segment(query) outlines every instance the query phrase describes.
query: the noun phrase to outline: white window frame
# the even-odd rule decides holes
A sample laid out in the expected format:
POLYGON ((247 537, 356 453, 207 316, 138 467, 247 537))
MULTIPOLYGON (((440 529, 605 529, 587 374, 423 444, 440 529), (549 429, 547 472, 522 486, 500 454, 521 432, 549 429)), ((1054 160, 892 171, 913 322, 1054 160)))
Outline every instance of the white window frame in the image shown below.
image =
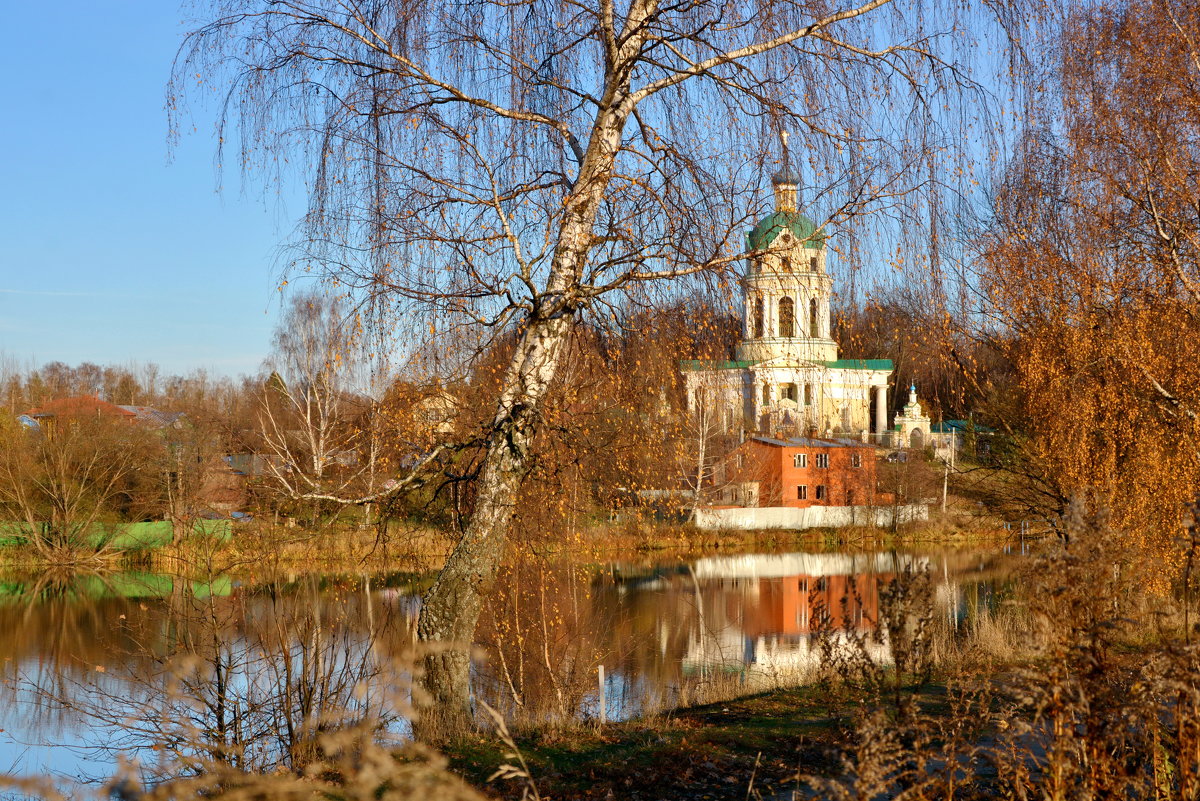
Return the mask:
POLYGON ((807 453, 801 453, 794 455, 793 462, 794 468, 807 468, 807 453))
POLYGON ((815 461, 815 465, 817 468, 826 469, 829 467, 829 453, 820 453, 816 455, 815 461))

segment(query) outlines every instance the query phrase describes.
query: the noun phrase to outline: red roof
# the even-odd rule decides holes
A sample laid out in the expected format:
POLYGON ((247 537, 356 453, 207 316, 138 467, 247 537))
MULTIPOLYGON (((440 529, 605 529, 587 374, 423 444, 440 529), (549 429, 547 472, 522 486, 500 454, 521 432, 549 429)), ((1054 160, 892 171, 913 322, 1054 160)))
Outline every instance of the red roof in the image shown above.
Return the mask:
POLYGON ((119 406, 104 401, 93 395, 62 398, 49 401, 41 406, 29 411, 27 415, 36 419, 59 417, 70 417, 101 416, 131 419, 137 416, 134 412, 126 410, 119 406))

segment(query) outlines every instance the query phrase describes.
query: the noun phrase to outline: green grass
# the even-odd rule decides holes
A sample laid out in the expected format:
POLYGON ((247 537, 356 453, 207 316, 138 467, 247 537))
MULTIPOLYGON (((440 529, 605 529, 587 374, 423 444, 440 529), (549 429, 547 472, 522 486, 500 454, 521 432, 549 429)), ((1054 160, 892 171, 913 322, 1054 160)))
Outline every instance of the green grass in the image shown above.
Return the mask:
MULTIPOLYGON (((90 546, 95 547, 106 546, 116 550, 125 551, 145 550, 162 547, 171 544, 173 537, 173 524, 168 521, 153 521, 149 522, 111 524, 97 523, 92 525, 85 536, 90 546)), ((29 534, 28 524, 17 522, 0 522, 0 547, 20 547, 26 545, 29 534)), ((208 536, 227 541, 232 535, 232 526, 229 520, 197 520, 193 525, 193 532, 198 536, 208 536)))

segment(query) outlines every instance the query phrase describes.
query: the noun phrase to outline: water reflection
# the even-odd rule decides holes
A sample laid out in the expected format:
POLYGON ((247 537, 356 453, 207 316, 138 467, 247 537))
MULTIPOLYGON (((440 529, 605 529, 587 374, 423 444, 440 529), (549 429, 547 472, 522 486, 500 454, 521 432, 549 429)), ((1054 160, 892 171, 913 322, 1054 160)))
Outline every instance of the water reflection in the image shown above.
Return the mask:
MULTIPOLYGON (((258 583, 227 578, 130 574, 106 577, 10 578, 0 582, 0 771, 107 774, 114 746, 152 766, 162 759, 221 758, 255 769, 285 768, 302 758, 315 732, 344 720, 374 713, 402 729, 416 617, 426 578, 410 576, 302 576, 258 583)), ((996 589, 1019 557, 1001 554, 818 554, 792 553, 600 564, 515 557, 504 567, 477 633, 479 647, 472 672, 473 693, 519 723, 542 723, 597 715, 602 697, 608 719, 730 692, 801 681, 818 658, 812 630, 819 610, 828 610, 836 629, 867 632, 877 624, 881 589, 901 572, 926 569, 935 577, 935 617, 949 632, 992 604, 996 589)), ((886 643, 878 642, 874 656, 886 659, 886 643)))
MULTIPOLYGON (((689 562, 596 565, 548 564, 536 559, 515 560, 506 567, 476 635, 489 657, 477 663, 473 677, 475 693, 516 721, 543 724, 571 716, 596 716, 600 710, 599 667, 604 666, 606 717, 610 719, 673 705, 805 680, 818 659, 813 622, 818 609, 827 609, 834 639, 876 628, 881 589, 902 572, 929 571, 937 580, 933 601, 937 624, 950 633, 978 609, 991 607, 997 581, 1008 574, 1015 560, 1002 554, 810 554, 796 553, 708 558, 689 562)), ((867 639, 867 648, 876 659, 887 659, 887 644, 867 639)))
POLYGON ((228 580, 200 581, 184 577, 124 575, 96 583, 91 575, 57 583, 26 582, 0 606, 0 629, 7 654, 3 675, 5 696, 0 721, 0 770, 108 773, 117 754, 137 759, 152 777, 158 769, 174 774, 208 760, 258 772, 295 768, 313 755, 321 731, 368 717, 389 724, 401 720, 395 687, 407 686, 406 662, 379 642, 411 643, 410 615, 376 608, 379 594, 369 581, 312 578, 241 587, 228 580))

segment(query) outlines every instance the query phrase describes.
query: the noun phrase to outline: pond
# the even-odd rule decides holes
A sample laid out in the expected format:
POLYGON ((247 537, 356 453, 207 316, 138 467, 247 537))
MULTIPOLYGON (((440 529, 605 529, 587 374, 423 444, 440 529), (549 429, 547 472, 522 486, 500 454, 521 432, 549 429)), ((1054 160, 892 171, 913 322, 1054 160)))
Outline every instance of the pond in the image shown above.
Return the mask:
MULTIPOLYGON (((250 575, 205 577, 126 573, 117 575, 0 577, 0 773, 49 774, 83 780, 111 776, 118 759, 135 760, 146 773, 178 771, 181 759, 232 753, 248 769, 271 770, 294 758, 298 730, 374 714, 402 736, 407 732, 416 618, 430 575, 287 575, 267 581, 250 575)), ((823 617, 843 632, 870 632, 878 618, 881 589, 897 575, 928 574, 932 620, 949 638, 994 607, 1021 556, 1000 549, 861 553, 762 553, 698 558, 636 557, 591 562, 517 555, 505 565, 478 627, 472 674, 472 693, 517 725, 550 725, 578 719, 618 719, 669 707, 806 681, 815 665, 814 629, 823 617)), ((886 641, 872 644, 877 658, 886 659, 886 641)))

